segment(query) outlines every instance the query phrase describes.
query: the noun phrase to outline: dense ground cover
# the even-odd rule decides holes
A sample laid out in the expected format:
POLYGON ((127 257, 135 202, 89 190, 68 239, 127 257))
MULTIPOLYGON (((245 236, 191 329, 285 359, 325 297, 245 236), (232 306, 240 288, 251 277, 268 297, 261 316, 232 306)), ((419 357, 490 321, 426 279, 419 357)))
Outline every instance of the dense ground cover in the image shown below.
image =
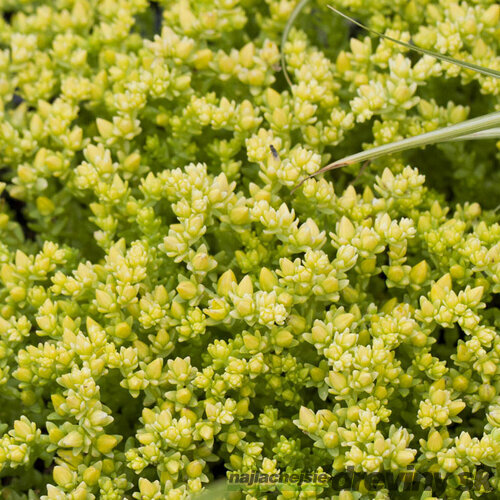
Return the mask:
MULTIPOLYGON (((299 180, 342 156, 499 110, 499 80, 408 51, 349 26, 319 1, 309 1, 280 49, 282 33, 297 2, 284 0, 147 1, 143 0, 56 0, 48 2, 0 0, 0 379, 0 491, 6 499, 187 499, 227 473, 357 472, 417 470, 448 475, 439 492, 391 491, 362 482, 340 493, 333 482, 242 486, 242 498, 407 498, 498 498, 500 450, 500 224, 499 144, 495 140, 447 143, 347 167, 308 180, 292 193, 299 180), (288 86, 280 66, 280 50, 284 52, 292 87, 288 86), (480 468, 484 473, 479 481, 463 479, 480 468)), ((335 1, 373 29, 461 59, 499 70, 500 6, 492 1, 335 1)), ((208 499, 222 494, 208 489, 208 499)))

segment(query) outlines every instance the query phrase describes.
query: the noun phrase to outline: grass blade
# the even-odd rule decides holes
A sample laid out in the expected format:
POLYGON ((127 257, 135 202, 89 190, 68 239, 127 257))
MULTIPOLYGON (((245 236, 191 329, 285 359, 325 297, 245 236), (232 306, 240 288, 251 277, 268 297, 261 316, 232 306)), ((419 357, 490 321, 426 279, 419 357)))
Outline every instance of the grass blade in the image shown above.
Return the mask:
MULTIPOLYGON (((492 128, 490 129, 469 134, 453 139, 449 139, 449 141, 473 140, 486 139, 500 139, 500 128, 492 128)), ((446 141, 441 141, 444 142, 446 141)))
POLYGON ((292 87, 292 83, 286 68, 286 63, 284 51, 284 45, 285 45, 291 28, 294 22, 298 15, 304 7, 308 2, 310 0, 301 0, 296 6, 292 12, 287 22, 284 30, 282 35, 281 42, 280 50, 281 54, 281 65, 284 76, 289 86, 292 87))
POLYGON ((473 139, 496 138, 496 135, 489 136, 490 133, 497 134, 500 129, 494 128, 500 124, 500 112, 495 112, 483 116, 467 120, 460 123, 422 134, 376 147, 345 157, 326 166, 302 180, 294 189, 293 192, 299 187, 308 179, 324 172, 363 161, 370 161, 382 156, 432 144, 454 140, 466 140, 467 136, 474 135, 473 139))
POLYGON ((317 173, 329 170, 339 164, 349 165, 355 163, 363 161, 372 160, 384 155, 400 152, 410 149, 427 145, 460 138, 469 134, 486 131, 500 124, 500 112, 495 112, 483 116, 467 120, 463 122, 436 130, 373 148, 344 158, 328 165, 319 170, 317 173))
MULTIPOLYGON (((369 149, 343 158, 331 163, 305 178, 293 189, 292 193, 303 184, 306 180, 324 172, 360 162, 373 160, 382 156, 432 144, 453 141, 487 139, 500 138, 500 112, 494 112, 453 125, 405 139, 369 149)), ((439 60, 448 62, 491 77, 500 78, 500 72, 471 63, 463 61, 422 48, 390 37, 365 26, 354 19, 328 4, 331 10, 348 21, 377 36, 395 43, 414 51, 431 56, 439 60)), ((302 0, 294 10, 287 25, 282 42, 282 49, 292 24, 300 11, 308 0, 302 0)), ((285 69, 286 80, 291 84, 285 69)), ((282 53, 282 62, 284 57, 282 53)))
POLYGON ((436 52, 421 48, 415 45, 407 43, 376 31, 360 23, 354 19, 338 10, 330 5, 328 5, 328 8, 352 23, 377 36, 400 45, 408 49, 431 56, 442 61, 445 61, 488 76, 496 78, 500 78, 500 71, 499 71, 464 61, 459 60, 436 52))

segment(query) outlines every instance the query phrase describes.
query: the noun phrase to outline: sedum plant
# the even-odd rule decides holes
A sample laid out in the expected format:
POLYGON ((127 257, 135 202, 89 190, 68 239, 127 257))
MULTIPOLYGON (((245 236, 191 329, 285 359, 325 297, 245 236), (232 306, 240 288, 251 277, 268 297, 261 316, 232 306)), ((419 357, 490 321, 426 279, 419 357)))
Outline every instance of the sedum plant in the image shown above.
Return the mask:
MULTIPOLYGON (((437 144, 448 141, 472 140, 481 139, 500 138, 500 128, 496 126, 500 124, 500 112, 494 112, 453 125, 432 131, 422 133, 415 136, 385 144, 335 161, 302 180, 301 184, 314 175, 365 160, 369 161, 378 157, 430 144, 437 144)), ((500 72, 495 70, 483 67, 469 62, 463 61, 404 42, 370 29, 329 5, 330 9, 355 25, 365 30, 370 31, 377 36, 400 45, 404 47, 445 62, 452 63, 475 72, 496 78, 500 78, 500 72)), ((283 34, 282 45, 286 42, 286 38, 291 25, 308 0, 303 0, 296 7, 290 18, 283 34)), ((286 70, 286 66, 283 62, 283 70, 288 83, 292 85, 286 70)))
MULTIPOLYGON (((49 2, 0 0, 0 379, 0 492, 4 499, 83 500, 222 498, 227 488, 217 482, 229 473, 323 472, 333 478, 340 473, 419 470, 450 476, 440 491, 372 489, 363 480, 351 488, 335 488, 334 483, 246 484, 230 495, 245 499, 498 498, 500 487, 500 335, 500 226, 495 208, 500 202, 499 144, 494 140, 453 142, 379 158, 364 167, 354 164, 294 186, 329 162, 368 149, 464 122, 470 117, 499 111, 499 79, 348 29, 322 0, 309 2, 291 27, 289 21, 299 2, 284 0, 158 0, 56 0, 49 2), (462 480, 479 469, 485 473, 479 488, 465 488, 462 480), (283 62, 289 71, 290 88, 281 70, 283 62)), ((453 0, 396 2, 340 0, 334 5, 359 17, 371 30, 499 72, 500 6, 489 0, 459 3, 453 0)))

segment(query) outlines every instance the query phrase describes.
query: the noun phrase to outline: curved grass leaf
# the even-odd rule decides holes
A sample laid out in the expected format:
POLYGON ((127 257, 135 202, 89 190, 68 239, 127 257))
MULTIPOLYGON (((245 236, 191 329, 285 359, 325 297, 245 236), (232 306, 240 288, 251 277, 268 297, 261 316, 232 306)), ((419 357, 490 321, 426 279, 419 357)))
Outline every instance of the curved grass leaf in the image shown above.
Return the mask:
POLYGON ((493 128, 469 134, 455 138, 443 140, 442 142, 452 141, 473 140, 496 139, 500 139, 500 128, 496 127, 498 128, 493 128))
POLYGON ((499 71, 464 61, 459 60, 452 57, 448 56, 426 49, 417 46, 400 40, 395 39, 389 36, 372 29, 364 25, 347 15, 338 10, 330 5, 328 5, 328 8, 352 23, 377 36, 400 45, 408 49, 431 56, 442 61, 445 61, 482 74, 496 78, 500 78, 500 71, 499 71))
MULTIPOLYGON (((452 141, 488 139, 495 139, 500 137, 500 112, 494 112, 453 125, 405 139, 369 149, 340 159, 320 169, 316 172, 305 178, 293 189, 292 193, 308 179, 324 172, 359 162, 372 160, 382 156, 399 152, 418 147, 452 141)), ((377 36, 423 54, 429 55, 439 60, 448 62, 479 73, 496 78, 500 78, 500 72, 495 70, 452 58, 390 37, 365 26, 332 6, 327 5, 332 11, 365 30, 377 36)))
POLYGON ((496 128, 500 123, 500 112, 495 112, 483 116, 467 120, 460 123, 422 134, 376 147, 345 157, 326 166, 302 180, 294 189, 294 191, 308 179, 324 172, 363 161, 370 161, 385 155, 401 152, 406 150, 433 144, 455 140, 468 140, 472 134, 472 139, 497 138, 500 129, 496 128))
POLYGON ((292 87, 292 83, 290 78, 286 67, 286 63, 284 51, 284 45, 285 45, 291 28, 294 22, 298 15, 309 0, 301 0, 296 6, 292 12, 286 24, 282 35, 280 47, 281 57, 281 65, 284 76, 289 86, 292 87))

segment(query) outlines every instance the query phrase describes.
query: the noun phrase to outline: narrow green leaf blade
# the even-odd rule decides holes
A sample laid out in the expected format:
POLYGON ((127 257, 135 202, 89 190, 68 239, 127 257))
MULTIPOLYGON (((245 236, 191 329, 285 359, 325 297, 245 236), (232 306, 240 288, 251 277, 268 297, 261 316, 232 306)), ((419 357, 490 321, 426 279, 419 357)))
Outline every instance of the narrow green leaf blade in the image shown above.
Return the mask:
POLYGON ((498 132, 497 126, 500 125, 500 112, 495 112, 483 116, 467 120, 460 123, 398 141, 376 147, 345 157, 330 164, 320 169, 300 182, 294 189, 294 191, 308 179, 324 172, 345 166, 360 162, 373 160, 382 156, 432 144, 454 140, 466 140, 467 136, 483 133, 483 136, 478 136, 472 137, 473 139, 484 138, 491 138, 488 133, 494 130, 493 134, 498 132))
POLYGON ((464 61, 426 49, 393 38, 370 28, 360 23, 354 19, 328 4, 328 8, 352 23, 377 36, 400 45, 408 49, 431 56, 439 60, 448 62, 485 75, 496 78, 500 78, 500 71, 499 71, 464 61))
POLYGON ((301 0, 296 6, 292 12, 287 22, 284 30, 282 34, 281 42, 280 46, 281 60, 281 65, 283 73, 287 82, 290 87, 292 87, 292 83, 290 78, 286 67, 286 63, 284 51, 284 47, 288 38, 289 33, 294 22, 298 15, 304 7, 308 2, 310 0, 301 0))
POLYGON ((500 128, 492 128, 490 129, 469 134, 452 139, 448 139, 445 141, 452 141, 475 140, 496 139, 500 139, 500 128))
POLYGON ((460 123, 408 138, 373 148, 344 158, 322 168, 319 172, 328 170, 338 164, 345 164, 347 165, 363 161, 372 160, 384 155, 400 152, 410 149, 436 143, 459 138, 466 135, 488 130, 496 126, 500 125, 500 112, 495 112, 483 116, 467 120, 460 123))

